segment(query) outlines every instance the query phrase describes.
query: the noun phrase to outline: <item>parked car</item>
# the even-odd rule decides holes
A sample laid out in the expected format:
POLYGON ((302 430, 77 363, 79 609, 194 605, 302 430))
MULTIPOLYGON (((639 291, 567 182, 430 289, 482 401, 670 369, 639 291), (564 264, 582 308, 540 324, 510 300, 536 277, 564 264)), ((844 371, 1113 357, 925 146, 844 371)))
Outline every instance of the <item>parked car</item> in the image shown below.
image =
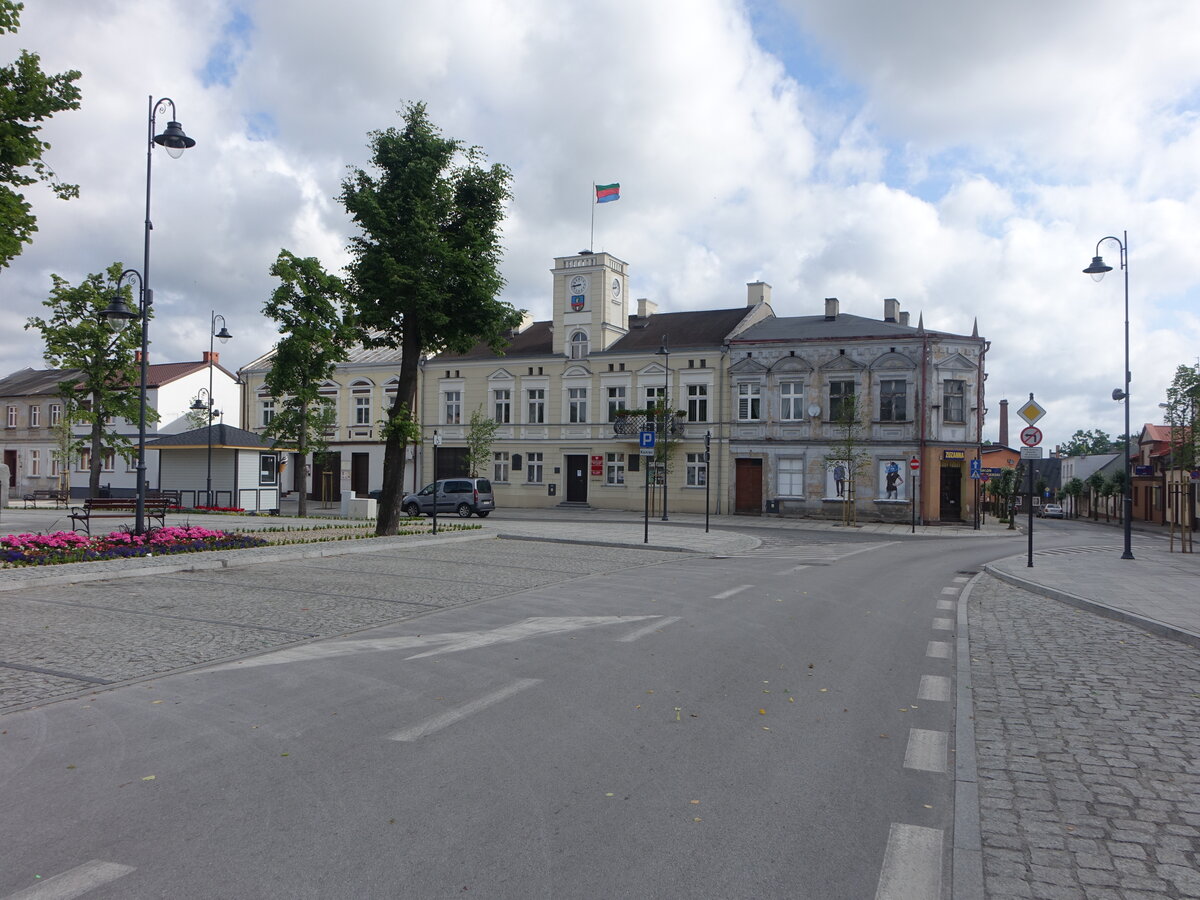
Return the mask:
POLYGON ((1046 518, 1051 518, 1064 519, 1064 511, 1061 505, 1055 504, 1045 504, 1040 509, 1039 516, 1046 518))
POLYGON ((466 519, 473 513, 482 518, 487 517, 495 508, 493 489, 489 480, 485 478, 452 478, 440 480, 404 497, 401 508, 408 516, 433 515, 436 488, 436 508, 439 513, 453 512, 466 519))

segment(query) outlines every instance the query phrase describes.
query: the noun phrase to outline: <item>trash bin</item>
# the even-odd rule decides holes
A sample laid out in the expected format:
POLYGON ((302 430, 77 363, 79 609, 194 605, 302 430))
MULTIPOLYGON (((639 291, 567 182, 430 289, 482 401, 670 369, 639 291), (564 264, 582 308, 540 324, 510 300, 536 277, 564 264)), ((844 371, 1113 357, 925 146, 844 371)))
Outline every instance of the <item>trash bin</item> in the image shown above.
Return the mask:
POLYGON ((100 487, 99 492, 99 499, 110 499, 112 495, 111 494, 111 484, 107 484, 100 487))

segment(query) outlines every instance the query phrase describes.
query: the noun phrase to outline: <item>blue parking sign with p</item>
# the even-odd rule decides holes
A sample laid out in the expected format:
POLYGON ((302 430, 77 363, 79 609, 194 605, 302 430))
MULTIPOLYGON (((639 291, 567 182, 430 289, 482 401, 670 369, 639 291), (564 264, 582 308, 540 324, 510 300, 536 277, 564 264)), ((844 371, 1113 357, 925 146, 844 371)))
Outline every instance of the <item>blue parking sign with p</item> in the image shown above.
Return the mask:
POLYGON ((642 448, 654 448, 655 444, 655 431, 643 430, 639 432, 639 446, 642 448))

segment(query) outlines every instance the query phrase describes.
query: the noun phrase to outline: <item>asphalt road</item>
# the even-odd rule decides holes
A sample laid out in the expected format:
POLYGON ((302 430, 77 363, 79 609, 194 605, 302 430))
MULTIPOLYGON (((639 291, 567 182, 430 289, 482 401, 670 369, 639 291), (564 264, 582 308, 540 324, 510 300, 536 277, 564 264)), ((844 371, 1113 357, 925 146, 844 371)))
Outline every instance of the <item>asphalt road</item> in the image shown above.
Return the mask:
POLYGON ((761 550, 726 558, 531 542, 490 541, 412 558, 365 554, 291 565, 206 573, 203 584, 170 578, 172 598, 134 578, 118 586, 128 602, 212 596, 227 609, 253 606, 260 593, 314 598, 335 586, 362 595, 368 583, 390 586, 372 602, 436 605, 429 590, 445 579, 465 587, 466 599, 394 624, 162 677, 7 715, 1 719, 0 898, 486 897, 491 898, 949 898, 948 834, 953 820, 954 604, 966 580, 983 562, 1015 552, 1013 540, 850 541, 827 532, 776 535, 761 550), (473 583, 492 585, 489 600, 471 595, 473 583))

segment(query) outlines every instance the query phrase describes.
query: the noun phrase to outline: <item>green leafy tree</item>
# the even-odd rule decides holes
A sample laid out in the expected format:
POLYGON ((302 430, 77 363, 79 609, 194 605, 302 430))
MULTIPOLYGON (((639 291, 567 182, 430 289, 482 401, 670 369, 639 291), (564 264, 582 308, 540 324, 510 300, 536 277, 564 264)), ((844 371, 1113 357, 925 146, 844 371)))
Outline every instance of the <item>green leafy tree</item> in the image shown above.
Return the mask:
POLYGON ((834 468, 840 465, 845 467, 844 500, 842 507, 842 520, 845 525, 856 525, 857 519, 856 489, 858 483, 869 467, 870 455, 862 446, 864 441, 862 434, 862 410, 857 393, 842 397, 839 411, 834 420, 839 430, 839 437, 831 443, 831 452, 824 456, 827 468, 834 468))
POLYGON ((1171 432, 1171 467, 1179 469, 1194 469, 1200 459, 1198 444, 1200 440, 1200 366, 1192 367, 1180 365, 1168 389, 1165 417, 1171 432))
MULTIPOLYGON (((41 124, 55 113, 79 107, 81 94, 75 83, 82 75, 76 70, 48 76, 40 69, 40 56, 23 50, 12 64, 0 68, 0 267, 7 266, 21 251, 23 245, 30 243, 37 228, 31 205, 20 189, 41 181, 46 182, 58 197, 67 199, 78 196, 78 186, 59 182, 42 157, 51 146, 40 138, 41 124)), ((23 4, 12 0, 0 0, 0 35, 17 31, 23 4)))
POLYGON ((396 534, 400 521, 406 445, 420 434, 412 415, 417 385, 418 363, 424 355, 446 351, 464 353, 481 341, 499 353, 506 333, 521 324, 522 312, 497 297, 505 283, 499 272, 501 250, 499 233, 512 174, 499 164, 485 166, 482 152, 442 135, 428 117, 424 103, 412 103, 403 112, 404 126, 371 133, 372 173, 354 167, 343 185, 341 200, 361 232, 350 240, 353 303, 362 341, 368 346, 399 348, 402 354, 394 405, 388 410, 385 434, 384 475, 377 534, 396 534))
POLYGON ((1077 430, 1062 450, 1067 456, 1083 456, 1103 454, 1119 451, 1120 447, 1119 438, 1116 442, 1105 432, 1099 429, 1089 431, 1077 430))
POLYGON ((466 441, 468 453, 468 466, 471 477, 487 477, 495 435, 499 426, 493 419, 486 414, 481 404, 471 415, 466 435, 466 441))
POLYGON ((62 414, 58 422, 51 427, 54 440, 53 458, 58 464, 58 489, 64 497, 70 497, 70 479, 71 463, 77 453, 83 446, 83 442, 76 438, 71 424, 79 418, 74 411, 72 398, 64 397, 62 414))
MULTIPOLYGON (((327 434, 336 414, 329 399, 320 395, 320 386, 335 373, 337 364, 345 359, 355 336, 354 327, 347 321, 348 293, 341 279, 327 273, 316 258, 300 258, 286 250, 281 250, 269 273, 282 281, 263 307, 264 314, 278 323, 279 333, 285 335, 276 346, 270 370, 265 377, 265 385, 277 402, 277 412, 263 432, 278 446, 285 444, 295 445, 301 459, 306 459, 309 452, 320 453, 327 449, 327 434)), ((300 516, 307 515, 307 472, 302 464, 294 475, 300 516)))
POLYGON ((1074 517, 1078 518, 1078 500, 1083 493, 1085 486, 1083 481, 1077 477, 1073 477, 1064 484, 1062 488, 1062 494, 1071 500, 1069 513, 1074 517))
MULTIPOLYGON (((120 417, 132 422, 138 420, 140 405, 140 374, 136 356, 140 343, 141 328, 131 327, 114 333, 100 315, 111 301, 123 269, 121 263, 113 263, 104 274, 90 274, 76 287, 54 274, 50 296, 43 304, 50 311, 48 317, 29 317, 24 328, 39 330, 45 343, 44 360, 53 367, 72 370, 71 377, 59 384, 64 401, 64 420, 72 424, 90 425, 90 455, 89 496, 98 497, 104 453, 110 450, 119 455, 131 456, 134 448, 132 440, 104 426, 107 420, 120 417)), ((130 307, 136 307, 131 285, 125 283, 120 289, 130 307)), ((155 410, 147 409, 147 422, 158 420, 155 410)))
POLYGON ((1105 479, 1102 473, 1097 470, 1088 476, 1085 483, 1090 493, 1089 500, 1090 517, 1094 520, 1098 519, 1098 506, 1097 499, 1103 495, 1103 490, 1105 483, 1105 479))

